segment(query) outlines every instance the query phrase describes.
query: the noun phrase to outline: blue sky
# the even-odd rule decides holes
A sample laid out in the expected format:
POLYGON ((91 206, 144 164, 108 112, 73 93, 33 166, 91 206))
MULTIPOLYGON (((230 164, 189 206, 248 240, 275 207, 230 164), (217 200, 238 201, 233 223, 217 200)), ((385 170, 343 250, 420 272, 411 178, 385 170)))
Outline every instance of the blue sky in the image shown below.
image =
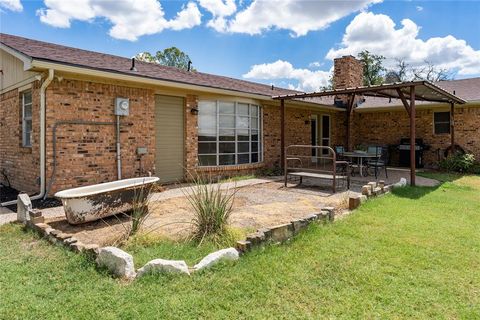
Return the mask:
POLYGON ((332 66, 332 59, 343 54, 355 54, 365 48, 390 58, 386 63, 393 66, 394 58, 405 59, 411 66, 418 67, 428 61, 453 72, 456 78, 480 77, 480 1, 394 1, 368 0, 346 1, 300 1, 288 0, 266 1, 212 0, 173 1, 157 0, 48 0, 42 1, 0 0, 1 14, 0 28, 2 32, 75 47, 129 57, 144 51, 154 52, 174 45, 188 53, 199 71, 241 78, 306 90, 314 90, 326 83, 332 66))

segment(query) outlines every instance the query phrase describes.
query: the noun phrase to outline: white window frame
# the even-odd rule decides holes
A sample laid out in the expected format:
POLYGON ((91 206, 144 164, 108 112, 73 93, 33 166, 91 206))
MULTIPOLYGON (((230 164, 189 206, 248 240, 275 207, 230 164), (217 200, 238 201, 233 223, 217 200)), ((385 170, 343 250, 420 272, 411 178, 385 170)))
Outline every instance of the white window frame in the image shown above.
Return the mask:
POLYGON ((31 148, 32 146, 32 138, 33 122, 32 118, 33 112, 33 100, 32 91, 30 90, 26 90, 21 93, 22 101, 22 147, 31 148), (25 108, 30 105, 31 112, 30 116, 26 116, 25 113, 25 108), (25 103, 25 95, 27 94, 30 93, 31 99, 30 103, 25 103), (27 126, 27 122, 30 122, 30 128, 31 128, 29 133, 28 134, 26 130, 27 126), (29 143, 27 143, 27 133, 29 136, 29 143))
POLYGON ((451 115, 450 111, 434 111, 433 114, 433 131, 435 135, 447 135, 451 134, 451 124, 452 118, 451 120, 451 115), (435 114, 437 114, 438 113, 447 113, 449 114, 448 129, 449 127, 448 132, 438 133, 436 131, 436 124, 444 124, 448 123, 443 121, 437 122, 435 120, 435 114))
MULTIPOLYGON (((200 167, 207 167, 211 166, 218 167, 223 167, 243 165, 249 165, 261 163, 263 162, 263 127, 262 123, 263 115, 263 109, 261 105, 257 104, 238 101, 216 100, 203 100, 199 102, 211 102, 215 103, 216 131, 216 137, 215 141, 198 141, 199 145, 203 143, 216 143, 216 153, 206 154, 198 153, 197 157, 204 156, 215 156, 216 158, 215 165, 202 165, 198 162, 200 167), (237 116, 246 116, 237 113, 238 108, 236 107, 240 104, 248 105, 249 110, 248 114, 249 124, 247 129, 237 128, 237 116), (234 128, 220 128, 220 116, 223 115, 234 116, 234 128), (223 102, 226 103, 234 103, 234 114, 220 114, 219 104, 223 102), (220 130, 234 130, 234 140, 230 141, 220 141, 220 130), (220 143, 233 143, 235 147, 235 153, 220 153, 220 143), (235 164, 220 164, 220 155, 234 155, 235 159, 235 164), (249 140, 238 140, 237 134, 237 130, 248 130, 249 140), (249 143, 249 148, 248 152, 238 153, 238 143, 249 143), (243 163, 239 163, 238 160, 240 154, 249 154, 249 162, 243 163), (251 112, 252 105, 258 107, 258 113, 257 117, 252 117, 251 112), (257 118, 257 129, 251 129, 251 118, 257 118), (251 131, 253 130, 257 130, 258 134, 258 141, 253 141, 251 131), (258 143, 257 152, 252 152, 252 143, 258 143), (252 153, 256 153, 258 158, 256 162, 252 162, 252 153)), ((200 122, 197 127, 200 129, 200 122)))

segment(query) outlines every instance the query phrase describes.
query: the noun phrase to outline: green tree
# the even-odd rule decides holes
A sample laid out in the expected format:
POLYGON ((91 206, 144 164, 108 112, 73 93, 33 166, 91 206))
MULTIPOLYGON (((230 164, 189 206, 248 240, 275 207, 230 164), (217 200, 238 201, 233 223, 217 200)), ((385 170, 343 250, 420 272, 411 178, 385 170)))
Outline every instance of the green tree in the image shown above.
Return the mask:
POLYGON ((386 58, 384 56, 372 54, 368 50, 364 50, 358 54, 358 59, 363 62, 364 69, 363 72, 363 81, 365 86, 372 85, 376 85, 384 83, 384 72, 386 71, 383 66, 383 62, 386 58))
MULTIPOLYGON (((175 67, 181 69, 188 70, 188 65, 191 60, 187 54, 176 47, 165 48, 163 51, 157 51, 155 56, 148 52, 144 52, 138 53, 135 57, 137 60, 146 62, 155 63, 167 66, 175 67)), ((195 69, 191 67, 190 71, 195 71, 195 69)))

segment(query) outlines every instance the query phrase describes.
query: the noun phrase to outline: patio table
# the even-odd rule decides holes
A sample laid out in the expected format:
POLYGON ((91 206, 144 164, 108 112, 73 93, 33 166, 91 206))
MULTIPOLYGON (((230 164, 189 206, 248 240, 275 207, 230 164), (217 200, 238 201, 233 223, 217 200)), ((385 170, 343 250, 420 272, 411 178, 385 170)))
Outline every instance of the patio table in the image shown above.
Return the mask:
POLYGON ((359 152, 353 151, 355 152, 346 152, 342 153, 342 157, 343 156, 353 160, 357 158, 357 165, 359 169, 359 173, 362 178, 363 174, 363 167, 364 167, 363 163, 364 159, 373 159, 378 158, 381 156, 380 155, 369 153, 363 152, 359 152))

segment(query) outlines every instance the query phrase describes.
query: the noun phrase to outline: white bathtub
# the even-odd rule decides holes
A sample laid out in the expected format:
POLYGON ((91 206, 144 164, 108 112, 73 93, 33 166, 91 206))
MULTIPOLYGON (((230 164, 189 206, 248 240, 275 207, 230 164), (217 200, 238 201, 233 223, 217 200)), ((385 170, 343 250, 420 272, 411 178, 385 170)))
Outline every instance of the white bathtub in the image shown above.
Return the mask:
POLYGON ((55 196, 62 201, 67 220, 71 224, 79 224, 100 219, 106 217, 131 210, 133 200, 141 195, 147 195, 139 190, 143 187, 148 189, 150 185, 158 181, 159 177, 141 177, 121 180, 88 186, 64 190, 56 193, 55 196))

